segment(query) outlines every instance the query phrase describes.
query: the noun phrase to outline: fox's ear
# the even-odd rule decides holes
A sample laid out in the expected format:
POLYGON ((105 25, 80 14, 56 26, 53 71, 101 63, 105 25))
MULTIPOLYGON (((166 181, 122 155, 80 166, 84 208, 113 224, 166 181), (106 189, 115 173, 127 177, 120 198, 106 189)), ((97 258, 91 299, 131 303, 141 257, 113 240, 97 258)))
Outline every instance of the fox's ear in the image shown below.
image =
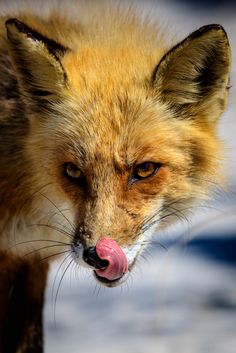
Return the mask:
POLYGON ((203 27, 189 35, 187 38, 170 50, 161 60, 154 73, 153 82, 156 92, 158 92, 160 99, 169 104, 170 107, 181 113, 185 113, 191 109, 191 113, 198 115, 201 109, 205 111, 209 108, 209 118, 213 121, 217 120, 224 108, 227 94, 226 94, 229 77, 230 61, 230 49, 228 40, 225 30, 219 25, 209 25, 203 27), (210 109, 213 104, 215 109, 210 109))
POLYGON ((10 46, 10 54, 17 74, 20 87, 25 95, 33 97, 40 97, 43 99, 50 100, 54 98, 55 96, 65 84, 66 80, 66 75, 61 63, 60 58, 64 55, 67 50, 65 47, 51 39, 46 37, 29 27, 25 24, 16 19, 9 19, 6 21, 7 35, 10 46))

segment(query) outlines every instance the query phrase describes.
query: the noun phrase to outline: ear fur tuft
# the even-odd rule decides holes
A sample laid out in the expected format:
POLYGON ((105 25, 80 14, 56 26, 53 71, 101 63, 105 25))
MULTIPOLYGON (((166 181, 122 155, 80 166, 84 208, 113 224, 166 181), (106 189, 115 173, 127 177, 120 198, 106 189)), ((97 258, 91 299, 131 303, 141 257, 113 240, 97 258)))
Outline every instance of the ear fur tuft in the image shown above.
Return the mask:
POLYGON ((60 87, 64 86, 66 82, 66 74, 62 65, 60 59, 69 49, 36 31, 17 19, 13 18, 7 20, 5 24, 7 29, 7 35, 9 42, 11 57, 16 70, 20 86, 26 96, 36 96, 44 99, 52 99, 57 94, 60 87))
POLYGON ((158 65, 153 75, 153 85, 161 100, 169 104, 170 107, 179 110, 196 105, 200 108, 204 103, 204 109, 207 108, 207 101, 211 104, 217 103, 221 108, 221 112, 226 93, 229 78, 230 60, 230 49, 227 35, 222 26, 215 24, 202 27, 193 33, 166 53, 158 65))

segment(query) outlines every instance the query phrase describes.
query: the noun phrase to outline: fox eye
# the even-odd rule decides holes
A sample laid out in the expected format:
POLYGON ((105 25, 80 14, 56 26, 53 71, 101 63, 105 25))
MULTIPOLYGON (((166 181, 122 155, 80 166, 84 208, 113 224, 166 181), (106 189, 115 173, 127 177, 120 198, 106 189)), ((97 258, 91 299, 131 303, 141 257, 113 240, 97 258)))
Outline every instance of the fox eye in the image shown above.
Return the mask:
POLYGON ((73 163, 66 163, 64 168, 65 172, 65 174, 69 179, 73 179, 76 180, 74 181, 85 178, 82 172, 79 167, 78 167, 73 163))
POLYGON ((160 163, 149 162, 145 162, 136 166, 133 173, 133 176, 132 176, 134 180, 139 180, 147 178, 153 175, 160 169, 161 165, 160 163))

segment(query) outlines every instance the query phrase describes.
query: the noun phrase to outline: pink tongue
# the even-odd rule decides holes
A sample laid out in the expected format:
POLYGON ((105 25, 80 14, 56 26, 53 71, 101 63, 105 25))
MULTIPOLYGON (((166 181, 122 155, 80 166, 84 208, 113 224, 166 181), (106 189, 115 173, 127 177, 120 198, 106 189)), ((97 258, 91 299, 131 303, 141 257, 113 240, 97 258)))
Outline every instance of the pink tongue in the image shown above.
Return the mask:
POLYGON ((108 237, 104 237, 98 241, 96 247, 96 251, 99 258, 108 261, 108 266, 104 269, 95 270, 98 276, 103 277, 109 280, 115 280, 119 278, 128 271, 128 261, 126 256, 122 249, 112 238, 108 237))

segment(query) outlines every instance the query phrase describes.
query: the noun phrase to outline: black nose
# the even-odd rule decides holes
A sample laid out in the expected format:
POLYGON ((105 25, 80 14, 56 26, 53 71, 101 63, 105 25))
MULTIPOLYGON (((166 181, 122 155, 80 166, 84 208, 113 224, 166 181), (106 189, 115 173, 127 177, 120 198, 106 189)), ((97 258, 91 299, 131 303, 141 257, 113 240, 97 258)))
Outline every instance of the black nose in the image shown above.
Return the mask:
POLYGON ((96 247, 90 247, 86 249, 85 249, 83 253, 83 260, 88 264, 96 269, 102 269, 106 268, 109 264, 109 262, 100 258, 99 257, 96 252, 96 247))

